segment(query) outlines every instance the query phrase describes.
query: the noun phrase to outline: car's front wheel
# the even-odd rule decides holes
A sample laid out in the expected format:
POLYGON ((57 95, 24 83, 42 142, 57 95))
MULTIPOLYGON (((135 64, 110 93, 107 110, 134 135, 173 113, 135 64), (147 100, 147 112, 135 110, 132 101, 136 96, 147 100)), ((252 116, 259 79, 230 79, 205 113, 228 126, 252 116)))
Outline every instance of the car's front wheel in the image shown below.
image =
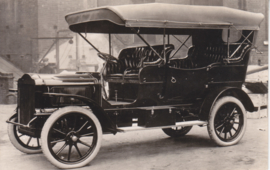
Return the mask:
POLYGON ((87 165, 97 154, 100 148, 102 139, 102 129, 100 124, 98 120, 94 114, 89 110, 79 107, 71 106, 73 107, 67 107, 60 109, 51 115, 45 123, 41 134, 42 148, 43 152, 49 161, 54 165, 60 168, 78 168, 87 165))
MULTIPOLYGON (((13 144, 15 148, 24 153, 31 154, 39 153, 43 152, 41 150, 40 139, 29 136, 25 134, 20 133, 17 125, 9 123, 8 126, 8 135, 12 144, 13 144)), ((12 122, 18 122, 18 118, 16 117, 9 120, 12 122)))
POLYGON ((229 96, 225 96, 217 100, 212 109, 209 116, 208 128, 208 132, 210 137, 217 145, 222 146, 228 146, 233 145, 239 142, 243 136, 245 132, 247 121, 246 115, 246 111, 242 103, 237 98, 229 96))

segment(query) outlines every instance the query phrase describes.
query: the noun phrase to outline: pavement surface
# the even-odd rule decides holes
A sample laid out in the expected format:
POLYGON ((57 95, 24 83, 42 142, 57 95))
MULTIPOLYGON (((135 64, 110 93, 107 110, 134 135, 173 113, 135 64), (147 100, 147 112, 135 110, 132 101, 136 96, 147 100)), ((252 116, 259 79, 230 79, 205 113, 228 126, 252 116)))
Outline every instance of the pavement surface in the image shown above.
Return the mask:
MULTIPOLYGON (((121 169, 126 170, 179 170, 177 169, 186 170, 264 170, 268 169, 268 118, 261 119, 248 119, 248 123, 245 135, 241 141, 236 145, 228 147, 217 147, 209 138, 206 127, 201 127, 195 126, 186 136, 176 139, 171 138, 167 136, 160 130, 154 130, 133 132, 123 133, 115 135, 103 135, 102 145, 100 151, 94 160, 87 166, 79 169, 84 170, 117 170, 121 169)), ((58 169, 51 164, 42 153, 29 155, 19 152, 10 142, 7 133, 7 125, 5 121, 15 109, 16 105, 0 105, 0 170, 37 170, 58 169)))

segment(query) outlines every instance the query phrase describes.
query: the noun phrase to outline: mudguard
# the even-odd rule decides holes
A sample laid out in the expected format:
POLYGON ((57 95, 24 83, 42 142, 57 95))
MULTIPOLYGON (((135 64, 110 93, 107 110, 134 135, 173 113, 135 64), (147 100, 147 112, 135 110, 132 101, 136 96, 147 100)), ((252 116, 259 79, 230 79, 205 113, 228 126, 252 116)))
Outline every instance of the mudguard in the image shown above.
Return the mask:
POLYGON ((100 122, 101 126, 102 126, 103 132, 110 132, 114 134, 115 134, 119 131, 116 129, 116 125, 112 121, 105 111, 100 107, 98 103, 95 102, 95 101, 83 96, 69 94, 57 93, 45 93, 42 95, 48 96, 55 97, 53 96, 62 97, 66 97, 75 98, 83 102, 89 106, 93 112, 100 122))
MULTIPOLYGON (((12 121, 10 120, 16 117, 18 117, 18 111, 15 112, 17 113, 12 114, 12 116, 5 122, 9 123, 9 121, 12 121)), ((17 109, 16 108, 16 110, 17 110, 17 109)))
POLYGON ((231 96, 235 97, 241 101, 247 111, 252 112, 254 111, 254 107, 253 103, 249 97, 242 89, 234 87, 222 87, 224 88, 219 88, 213 91, 209 94, 207 96, 204 100, 202 104, 200 109, 199 116, 201 120, 208 120, 208 117, 211 110, 215 103, 220 97, 227 96, 231 96))

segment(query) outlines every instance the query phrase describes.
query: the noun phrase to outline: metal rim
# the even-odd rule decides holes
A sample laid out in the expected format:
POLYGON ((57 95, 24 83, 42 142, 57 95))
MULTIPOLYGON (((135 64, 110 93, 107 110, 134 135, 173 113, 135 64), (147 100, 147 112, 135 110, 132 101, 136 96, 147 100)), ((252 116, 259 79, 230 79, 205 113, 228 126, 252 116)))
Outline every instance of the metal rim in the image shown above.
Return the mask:
POLYGON ((243 128, 244 124, 244 118, 243 113, 241 109, 237 104, 232 102, 227 102, 229 103, 226 103, 219 108, 215 116, 214 120, 214 124, 215 132, 218 138, 223 141, 226 142, 228 142, 232 141, 237 138, 243 128))
POLYGON ((97 129, 95 123, 87 115, 80 113, 76 112, 72 112, 64 115, 55 121, 52 125, 49 131, 47 141, 49 150, 54 158, 60 162, 67 164, 76 164, 83 161, 89 157, 95 149, 97 144, 97 129))
MULTIPOLYGON (((13 131, 15 137, 18 143, 25 148, 32 150, 40 150, 41 148, 41 147, 39 140, 41 139, 37 138, 36 137, 36 141, 35 143, 32 139, 35 137, 28 136, 19 132, 18 127, 19 129, 19 126, 13 125, 14 126, 13 131), (31 145, 33 146, 30 146, 31 145)), ((17 122, 17 120, 19 119, 15 118, 15 122, 17 122)))

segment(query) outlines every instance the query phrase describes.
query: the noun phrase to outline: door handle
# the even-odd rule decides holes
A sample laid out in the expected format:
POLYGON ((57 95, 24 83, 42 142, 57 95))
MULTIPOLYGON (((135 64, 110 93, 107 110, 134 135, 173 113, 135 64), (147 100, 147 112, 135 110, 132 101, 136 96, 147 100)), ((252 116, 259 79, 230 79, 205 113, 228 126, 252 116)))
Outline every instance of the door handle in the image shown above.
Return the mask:
POLYGON ((173 77, 172 76, 171 81, 172 83, 176 83, 176 79, 173 77))

